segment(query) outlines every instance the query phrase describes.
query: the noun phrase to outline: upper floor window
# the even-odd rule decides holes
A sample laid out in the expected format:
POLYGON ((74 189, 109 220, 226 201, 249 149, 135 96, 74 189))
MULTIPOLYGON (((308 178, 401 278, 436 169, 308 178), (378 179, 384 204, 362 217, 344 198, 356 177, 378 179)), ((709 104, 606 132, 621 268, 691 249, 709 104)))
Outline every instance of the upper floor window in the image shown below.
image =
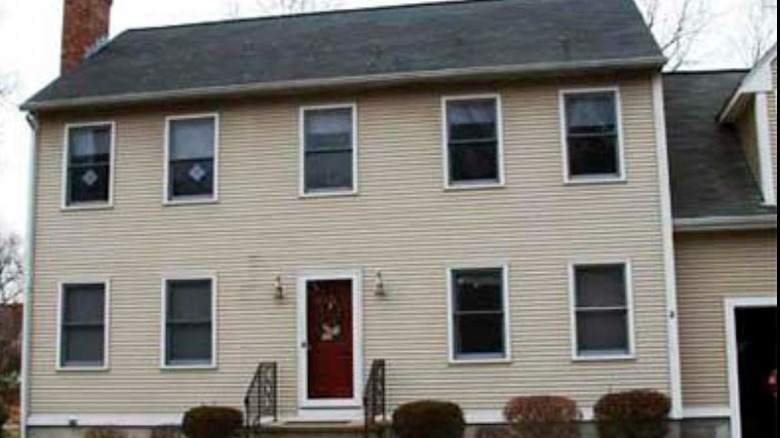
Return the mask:
POLYGON ((114 125, 110 123, 89 124, 68 126, 67 130, 66 148, 65 207, 110 205, 112 197, 112 173, 114 133, 114 125))
POLYGON ((107 283, 87 283, 85 284, 65 284, 61 286, 60 309, 60 344, 59 367, 64 369, 75 368, 101 369, 107 366, 106 348, 107 340, 107 283))
POLYGON ((501 109, 499 96, 478 96, 474 97, 444 98, 445 114, 445 128, 447 187, 491 186, 503 184, 501 109))
POLYGON ((211 278, 201 278, 197 279, 170 279, 165 281, 164 300, 165 330, 164 367, 209 367, 214 365, 214 343, 215 331, 214 316, 215 280, 211 278))
POLYGON ((462 361, 506 360, 509 356, 508 351, 507 288, 505 266, 494 268, 481 268, 453 269, 449 271, 452 334, 451 345, 451 360, 462 361))
POLYGON ((608 181, 624 179, 620 107, 618 90, 595 90, 593 91, 567 91, 562 93, 566 165, 566 181, 571 182, 608 181))
POLYGON ((195 115, 169 118, 167 122, 167 144, 166 148, 167 156, 166 169, 167 173, 166 198, 167 202, 207 201, 216 199, 217 172, 218 126, 218 117, 214 115, 195 115))
POLYGON ((354 105, 339 105, 333 106, 302 108, 302 174, 302 195, 310 195, 340 193, 354 193, 356 189, 356 109, 354 105))
POLYGON ((615 264, 576 265, 572 267, 574 303, 575 345, 575 358, 619 358, 633 356, 633 338, 629 266, 625 263, 615 264))

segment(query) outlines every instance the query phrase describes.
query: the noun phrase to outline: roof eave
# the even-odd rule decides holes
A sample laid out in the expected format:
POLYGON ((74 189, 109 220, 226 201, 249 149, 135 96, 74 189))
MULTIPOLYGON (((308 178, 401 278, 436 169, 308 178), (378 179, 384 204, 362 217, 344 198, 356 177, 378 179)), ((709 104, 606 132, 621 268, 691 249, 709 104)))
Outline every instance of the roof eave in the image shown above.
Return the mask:
POLYGON ((738 88, 731 97, 726 104, 719 115, 718 119, 720 123, 725 123, 733 121, 740 112, 747 97, 748 96, 756 93, 772 91, 773 87, 771 64, 777 57, 777 45, 775 44, 756 64, 747 74, 738 88))
POLYGON ((707 232, 720 231, 777 230, 777 214, 763 214, 765 215, 741 216, 720 216, 674 219, 674 226, 675 232, 707 232))
POLYGON ((506 66, 485 67, 370 75, 317 79, 297 80, 173 90, 154 92, 133 93, 91 97, 37 101, 29 100, 20 106, 23 111, 36 112, 75 109, 87 107, 138 104, 164 101, 213 98, 227 98, 250 94, 312 91, 333 88, 356 86, 381 86, 400 85, 429 81, 493 79, 580 73, 592 73, 622 70, 660 70, 667 60, 662 56, 574 62, 541 63, 506 66))

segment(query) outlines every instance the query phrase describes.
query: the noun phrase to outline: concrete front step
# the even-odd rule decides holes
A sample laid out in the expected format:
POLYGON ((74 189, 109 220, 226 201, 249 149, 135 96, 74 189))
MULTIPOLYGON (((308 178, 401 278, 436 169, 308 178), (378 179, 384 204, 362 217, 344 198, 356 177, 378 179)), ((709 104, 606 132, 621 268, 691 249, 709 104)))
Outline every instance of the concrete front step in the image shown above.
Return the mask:
MULTIPOLYGON (((315 437, 338 438, 358 438, 364 436, 365 430, 363 422, 347 421, 309 422, 293 421, 265 425, 257 432, 252 435, 257 437, 272 436, 275 438, 311 438, 315 437)), ((383 435, 379 432, 388 428, 389 424, 383 424, 373 428, 369 436, 372 438, 388 436, 390 434, 383 435)))

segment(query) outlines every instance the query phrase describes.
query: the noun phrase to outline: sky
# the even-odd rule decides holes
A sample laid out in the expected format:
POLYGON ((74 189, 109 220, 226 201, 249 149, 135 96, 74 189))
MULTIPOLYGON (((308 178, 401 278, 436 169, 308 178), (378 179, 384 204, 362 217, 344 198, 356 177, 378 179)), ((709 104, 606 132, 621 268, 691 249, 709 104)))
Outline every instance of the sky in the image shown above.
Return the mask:
MULTIPOLYGON (((0 228, 24 234, 27 217, 28 166, 30 143, 30 130, 17 106, 56 77, 59 71, 60 40, 62 25, 62 0, 0 0, 0 77, 11 78, 15 90, 8 102, 0 102, 0 228)), ((111 35, 115 36, 129 28, 157 26, 235 18, 237 9, 241 17, 256 15, 260 12, 255 5, 256 0, 114 0, 111 21, 111 35)), ((735 46, 746 21, 743 2, 761 0, 703 0, 709 3, 712 19, 700 37, 691 55, 695 62, 687 68, 700 69, 745 67, 745 61, 735 46)), ((344 8, 371 7, 394 4, 415 3, 420 0, 331 0, 344 8)), ((678 4, 679 0, 661 0, 668 5, 678 4)))

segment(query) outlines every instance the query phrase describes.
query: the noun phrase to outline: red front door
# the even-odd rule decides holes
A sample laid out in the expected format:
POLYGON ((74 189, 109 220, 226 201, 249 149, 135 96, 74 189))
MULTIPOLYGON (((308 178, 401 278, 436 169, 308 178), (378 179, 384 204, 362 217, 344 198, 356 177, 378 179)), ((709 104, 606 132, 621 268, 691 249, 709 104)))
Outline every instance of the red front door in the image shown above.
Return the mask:
POLYGON ((353 359, 354 355, 353 340, 353 325, 352 280, 323 280, 307 282, 307 305, 308 331, 307 335, 308 351, 308 398, 312 400, 335 399, 352 399, 354 395, 353 372, 353 359))

